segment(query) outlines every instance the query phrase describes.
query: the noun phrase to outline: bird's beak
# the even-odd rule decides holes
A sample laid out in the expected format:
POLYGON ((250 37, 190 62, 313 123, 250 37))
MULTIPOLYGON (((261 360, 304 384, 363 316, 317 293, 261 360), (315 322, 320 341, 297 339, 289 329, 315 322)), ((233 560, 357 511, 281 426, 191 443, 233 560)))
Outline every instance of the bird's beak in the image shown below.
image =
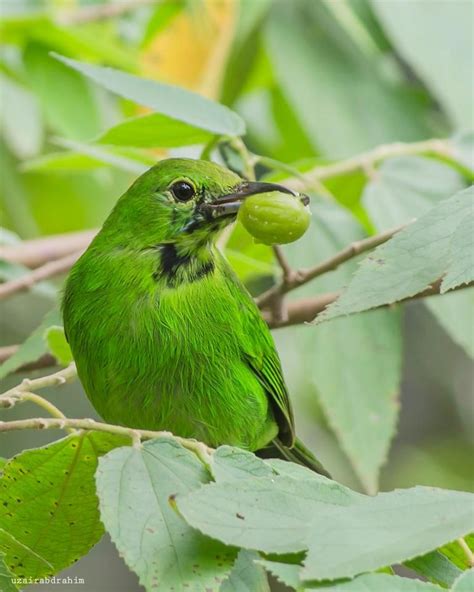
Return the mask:
POLYGON ((209 212, 214 217, 218 217, 237 213, 242 202, 249 196, 261 193, 274 192, 284 193, 300 197, 305 205, 310 202, 307 196, 298 194, 290 189, 278 184, 263 182, 257 182, 245 181, 233 192, 219 197, 212 203, 202 204, 201 208, 209 212))

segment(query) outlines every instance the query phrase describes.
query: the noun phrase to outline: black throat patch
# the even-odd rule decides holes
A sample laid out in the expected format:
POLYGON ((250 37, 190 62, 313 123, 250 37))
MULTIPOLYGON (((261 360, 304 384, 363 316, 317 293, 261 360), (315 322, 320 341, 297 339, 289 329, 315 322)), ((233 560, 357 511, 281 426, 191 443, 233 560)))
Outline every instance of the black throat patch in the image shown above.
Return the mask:
POLYGON ((164 279, 169 287, 175 287, 181 284, 192 283, 204 278, 214 272, 215 268, 215 261, 212 253, 208 250, 208 257, 200 257, 196 254, 192 254, 186 251, 180 251, 174 243, 159 245, 160 260, 159 267, 153 276, 156 281, 164 279))

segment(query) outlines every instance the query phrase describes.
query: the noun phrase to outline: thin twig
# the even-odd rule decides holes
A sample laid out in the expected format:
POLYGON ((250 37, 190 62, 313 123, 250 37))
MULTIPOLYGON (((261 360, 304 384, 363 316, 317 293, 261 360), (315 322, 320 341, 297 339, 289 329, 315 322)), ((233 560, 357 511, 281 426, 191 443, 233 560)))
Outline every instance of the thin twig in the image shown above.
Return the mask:
POLYGON ((0 300, 5 299, 19 292, 29 290, 38 283, 45 280, 67 272, 74 264, 81 255, 83 251, 79 251, 48 262, 27 274, 6 282, 0 285, 0 300))
POLYGON ((449 140, 434 139, 424 141, 411 143, 394 143, 380 146, 372 150, 338 162, 329 165, 317 166, 311 170, 304 173, 305 179, 303 183, 301 179, 291 179, 288 183, 291 188, 298 190, 304 190, 310 183, 336 177, 359 170, 367 170, 369 166, 371 169, 382 160, 399 156, 423 154, 435 154, 449 161, 456 165, 460 165, 454 156, 454 150, 449 140))
POLYGON ((77 375, 75 364, 71 363, 70 365, 56 373, 34 379, 25 379, 19 384, 0 395, 0 400, 19 396, 23 393, 28 393, 54 386, 58 386, 74 380, 77 375))
POLYGON ((272 305, 273 300, 305 284, 323 274, 334 270, 342 264, 364 252, 374 248, 386 242, 407 225, 405 224, 368 238, 354 242, 323 262, 311 268, 288 273, 282 277, 281 281, 271 288, 256 298, 256 302, 260 308, 265 308, 272 305))
POLYGON ((85 249, 89 244, 97 232, 97 229, 91 230, 46 236, 46 237, 28 240, 12 245, 0 246, 0 259, 13 263, 17 263, 33 269, 41 266, 48 262, 85 249))
POLYGON ((142 440, 160 438, 173 438, 185 448, 195 453, 204 464, 209 465, 210 459, 213 449, 198 441, 173 435, 172 432, 144 430, 99 422, 92 419, 50 418, 33 418, 29 419, 16 420, 8 422, 0 422, 0 433, 20 430, 33 429, 59 429, 64 430, 73 429, 95 431, 127 436, 136 444, 138 438, 142 440))
POLYGON ((64 26, 81 24, 101 20, 118 17, 124 14, 145 6, 151 6, 159 4, 157 0, 123 0, 117 3, 92 6, 76 9, 69 9, 60 12, 55 19, 57 23, 64 26))

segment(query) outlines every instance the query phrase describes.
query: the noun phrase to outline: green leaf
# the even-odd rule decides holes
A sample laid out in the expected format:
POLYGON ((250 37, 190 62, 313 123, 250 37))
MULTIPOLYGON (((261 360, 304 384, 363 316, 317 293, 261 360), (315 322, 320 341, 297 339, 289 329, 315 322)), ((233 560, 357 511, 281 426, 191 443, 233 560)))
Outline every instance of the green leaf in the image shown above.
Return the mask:
POLYGON ((447 165, 430 159, 416 156, 395 158, 387 160, 380 166, 374 178, 366 186, 363 194, 362 201, 372 222, 379 232, 409 222, 425 213, 443 199, 464 188, 465 184, 460 174, 447 165))
POLYGON ((83 433, 69 436, 42 448, 25 451, 12 459, 5 465, 0 484, 0 552, 5 553, 7 567, 18 577, 40 577, 54 574, 67 567, 84 555, 97 543, 104 531, 100 521, 94 479, 98 457, 116 446, 124 444, 125 438, 102 433, 83 433))
POLYGON ((304 590, 300 579, 301 566, 298 564, 292 564, 274 561, 264 560, 262 559, 257 562, 261 565, 279 581, 292 589, 297 590, 295 591, 304 590))
POLYGON ((452 592, 472 592, 474 589, 474 568, 472 568, 461 574, 454 584, 452 588, 452 592))
POLYGON ((30 158, 36 155, 41 149, 43 141, 43 127, 38 103, 35 96, 26 89, 5 76, 0 76, 2 107, 0 114, 2 132, 6 142, 12 151, 20 158, 30 158))
POLYGON ((58 325, 61 321, 60 315, 59 311, 55 308, 46 315, 39 326, 33 332, 20 346, 18 350, 0 366, 0 379, 24 365, 37 360, 48 351, 47 343, 44 337, 46 329, 53 325, 58 325))
POLYGON ((55 173, 67 173, 88 170, 111 166, 136 174, 139 174, 155 164, 157 160, 156 156, 142 150, 126 147, 102 146, 83 144, 64 139, 57 138, 53 140, 56 144, 68 147, 77 147, 68 152, 53 152, 22 163, 21 168, 22 172, 55 173))
POLYGON ((284 553, 305 550, 313 526, 309 518, 325 512, 328 508, 341 507, 361 502, 363 496, 323 477, 310 480, 297 480, 286 477, 275 476, 271 478, 264 477, 212 484, 202 488, 186 496, 178 496, 177 503, 179 510, 189 524, 206 534, 227 544, 268 553, 284 553))
MULTIPOLYGON (((440 548, 439 551, 449 559, 453 563, 462 570, 467 570, 470 566, 468 560, 464 551, 457 540, 440 548)), ((469 548, 474 552, 474 534, 471 533, 464 537, 463 537, 469 548)))
POLYGON ((400 562, 425 553, 472 530, 474 523, 472 508, 474 496, 468 493, 421 487, 384 493, 346 508, 341 508, 336 512, 328 512, 327 516, 317 516, 314 522, 303 574, 304 579, 332 579, 342 577, 351 577, 359 573, 400 562))
POLYGON ((3 592, 17 592, 18 588, 13 584, 12 580, 14 576, 6 566, 4 562, 4 556, 0 552, 0 590, 3 592))
POLYGON ((212 477, 218 482, 231 481, 248 478, 252 476, 259 477, 266 477, 271 476, 274 472, 271 467, 262 460, 250 452, 235 447, 227 446, 221 446, 212 454, 211 467, 212 477))
POLYGON ((73 360, 73 356, 69 345, 65 336, 64 329, 62 326, 53 325, 46 330, 45 337, 50 353, 56 358, 61 365, 66 366, 70 364, 73 360))
MULTIPOLYGON (((371 493, 376 493, 380 468, 386 458, 395 429, 398 412, 397 402, 401 370, 402 341, 401 336, 401 316, 398 310, 386 310, 346 319, 342 319, 314 328, 305 326, 278 331, 274 336, 285 353, 285 343, 290 341, 293 354, 287 360, 283 359, 290 390, 316 394, 323 410, 344 451, 350 460, 366 490, 371 493)), ((341 206, 312 198, 312 226, 301 240, 284 248, 288 260, 294 268, 309 267, 325 260, 352 242, 364 238, 365 233, 353 216, 341 206)), ((357 263, 353 261, 345 264, 335 271, 318 278, 298 291, 298 297, 337 291, 349 282, 357 263)))
POLYGON ((234 270, 242 281, 246 281, 255 276, 269 275, 273 276, 275 270, 271 248, 265 245, 256 242, 254 238, 249 234, 239 221, 234 226, 231 234, 225 246, 225 255, 234 270))
POLYGON ((423 80, 438 99, 449 115, 454 125, 461 129, 472 128, 474 122, 471 98, 466 91, 465 81, 470 79, 474 70, 474 60, 472 48, 472 14, 470 2, 438 2, 433 10, 426 11, 426 4, 417 2, 388 2, 381 0, 372 0, 372 5, 397 51, 423 80), (433 43, 436 38, 439 42, 433 43))
POLYGON ((160 113, 155 113, 125 120, 104 132, 97 141, 106 144, 151 148, 156 147, 173 147, 186 146, 206 143, 213 137, 213 133, 160 113))
POLYGON ((39 99, 48 120, 55 130, 76 140, 87 139, 98 134, 101 126, 101 120, 99 108, 91 87, 81 76, 50 56, 46 47, 32 44, 27 47, 24 54, 24 61, 30 83, 35 94, 39 99))
POLYGON ((3 468, 8 461, 8 459, 1 457, 0 458, 0 471, 4 470, 3 469, 3 468))
POLYGON ((472 530, 474 519, 472 512, 473 495, 468 493, 420 487, 379 494, 375 497, 363 496, 327 479, 299 480, 278 476, 271 478, 260 477, 238 481, 211 484, 176 500, 179 510, 189 524, 206 534, 227 544, 269 553, 281 553, 308 550, 302 574, 305 580, 335 579, 354 576, 360 573, 377 569, 424 554, 472 530))
POLYGON ((81 154, 135 175, 140 175, 146 171, 149 167, 156 163, 156 159, 151 158, 147 155, 130 149, 126 151, 117 151, 114 147, 87 144, 63 138, 55 138, 54 143, 62 147, 67 148, 81 154))
POLYGON ((445 293, 442 297, 434 297, 425 299, 424 303, 436 318, 438 322, 450 336, 454 342, 461 346, 468 355, 474 359, 474 336, 470 319, 474 319, 474 288, 470 288, 454 292, 445 293))
POLYGON ((474 281, 474 259, 473 255, 474 237, 474 214, 462 220, 455 232, 451 240, 450 251, 450 261, 448 271, 444 277, 442 282, 440 291, 442 293, 464 284, 474 281))
POLYGON ((219 592, 270 592, 270 588, 268 582, 264 569, 258 564, 259 554, 245 550, 240 550, 236 561, 229 577, 223 583, 219 592))
POLYGON ((406 566, 433 582, 441 585, 444 587, 450 587, 458 576, 462 573, 460 569, 445 556, 438 551, 434 551, 427 554, 405 562, 406 566))
POLYGON ((327 308, 315 321, 318 322, 396 302, 420 293, 448 271, 453 245, 451 241, 456 235, 456 230, 463 219, 474 214, 472 204, 474 189, 469 188, 441 202, 408 227, 400 232, 389 241, 376 249, 364 260, 347 288, 336 302, 327 308))
MULTIPOLYGON (((375 178, 366 187, 363 197, 363 201, 370 218, 379 232, 407 222, 426 213, 443 199, 463 188, 464 182, 458 173, 448 166, 426 158, 416 157, 404 157, 389 160, 382 164, 375 178)), ((425 303, 454 341, 466 349, 470 355, 474 355, 474 341, 469 324, 464 321, 474 315, 474 300, 466 294, 454 294, 441 298, 427 299, 425 303)), ((455 234, 455 241, 449 246, 450 256, 448 278, 458 277, 460 281, 469 281, 469 274, 473 274, 473 262, 470 256, 472 240, 468 233, 474 217, 469 215, 460 225, 455 234)), ((460 139, 454 141, 454 146, 459 146, 460 139)))
MULTIPOLYGON (((320 587, 331 592, 379 592, 383 591, 392 592, 442 592, 443 589, 433 584, 414 579, 375 573, 373 574, 364 574, 355 578, 351 581, 344 581, 322 586, 320 587)), ((314 587, 319 588, 319 586, 314 587)))
POLYGON ((285 95, 295 111, 301 124, 306 130, 315 150, 321 149, 328 156, 341 157, 350 155, 385 142, 404 140, 409 141, 432 135, 430 127, 425 121, 425 107, 414 94, 397 85, 383 73, 374 59, 369 59, 350 39, 334 18, 324 2, 309 2, 279 2, 274 5, 265 28, 266 46, 278 81, 285 95))
POLYGON ((170 496, 189 493, 209 481, 209 475, 195 455, 171 439, 160 439, 147 442, 140 448, 123 448, 113 451, 101 460, 96 477, 102 520, 113 541, 129 567, 138 575, 140 582, 148 591, 159 585, 163 590, 171 590, 173 586, 190 592, 217 591, 223 580, 230 574, 237 552, 194 532, 173 509, 169 502, 170 496))
POLYGON ((245 126, 243 120, 235 113, 226 107, 196 94, 178 87, 141 78, 110 68, 105 68, 80 62, 55 54, 58 60, 87 76, 105 88, 123 97, 155 110, 162 114, 204 130, 221 135, 239 136, 245 132, 245 126))

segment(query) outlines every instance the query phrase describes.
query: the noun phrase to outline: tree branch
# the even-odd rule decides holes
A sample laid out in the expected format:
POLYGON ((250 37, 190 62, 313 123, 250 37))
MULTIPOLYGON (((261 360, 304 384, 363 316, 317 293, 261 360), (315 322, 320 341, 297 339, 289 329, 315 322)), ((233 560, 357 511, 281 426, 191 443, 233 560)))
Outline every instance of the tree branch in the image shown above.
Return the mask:
POLYGON ((41 266, 48 262, 85 249, 89 244, 97 232, 97 229, 85 231, 53 235, 25 241, 12 245, 0 246, 0 259, 13 263, 17 263, 33 269, 41 266))
POLYGON ((386 242, 407 225, 402 225, 377 235, 373 236, 352 243, 325 261, 311 268, 294 272, 284 273, 281 281, 255 299, 257 304, 261 308, 265 308, 271 305, 273 300, 305 284, 319 276, 334 270, 342 264, 364 252, 372 249, 386 242))
MULTIPOLYGON (((308 323, 312 321, 331 304, 337 300, 342 292, 333 292, 307 298, 290 301, 287 306, 288 316, 286 320, 278 322, 272 319, 272 315, 270 311, 265 310, 261 313, 270 328, 275 329, 299 324, 308 323)), ((431 284, 428 288, 417 294, 406 298, 392 304, 382 305, 377 308, 386 308, 397 304, 409 302, 431 296, 440 294, 441 278, 431 284)), ((448 292, 448 293, 472 287, 474 286, 474 282, 459 286, 448 292)))
POLYGON ((62 26, 77 25, 89 22, 107 19, 117 17, 129 12, 145 6, 153 6, 158 4, 158 0, 123 0, 117 3, 85 7, 80 9, 65 10, 60 13, 56 20, 62 26))
POLYGON ((65 256, 61 258, 52 260, 37 268, 31 272, 13 280, 0 284, 0 300, 5 299, 19 292, 29 290, 38 283, 45 280, 67 272, 74 264, 83 252, 82 250, 65 256))
MULTIPOLYGON (((14 371, 18 373, 41 369, 53 366, 58 364, 58 363, 55 357, 48 353, 49 354, 45 354, 36 360, 22 365, 14 371)), ((6 361, 16 353, 20 347, 20 345, 13 345, 0 347, 0 365, 6 361)))

